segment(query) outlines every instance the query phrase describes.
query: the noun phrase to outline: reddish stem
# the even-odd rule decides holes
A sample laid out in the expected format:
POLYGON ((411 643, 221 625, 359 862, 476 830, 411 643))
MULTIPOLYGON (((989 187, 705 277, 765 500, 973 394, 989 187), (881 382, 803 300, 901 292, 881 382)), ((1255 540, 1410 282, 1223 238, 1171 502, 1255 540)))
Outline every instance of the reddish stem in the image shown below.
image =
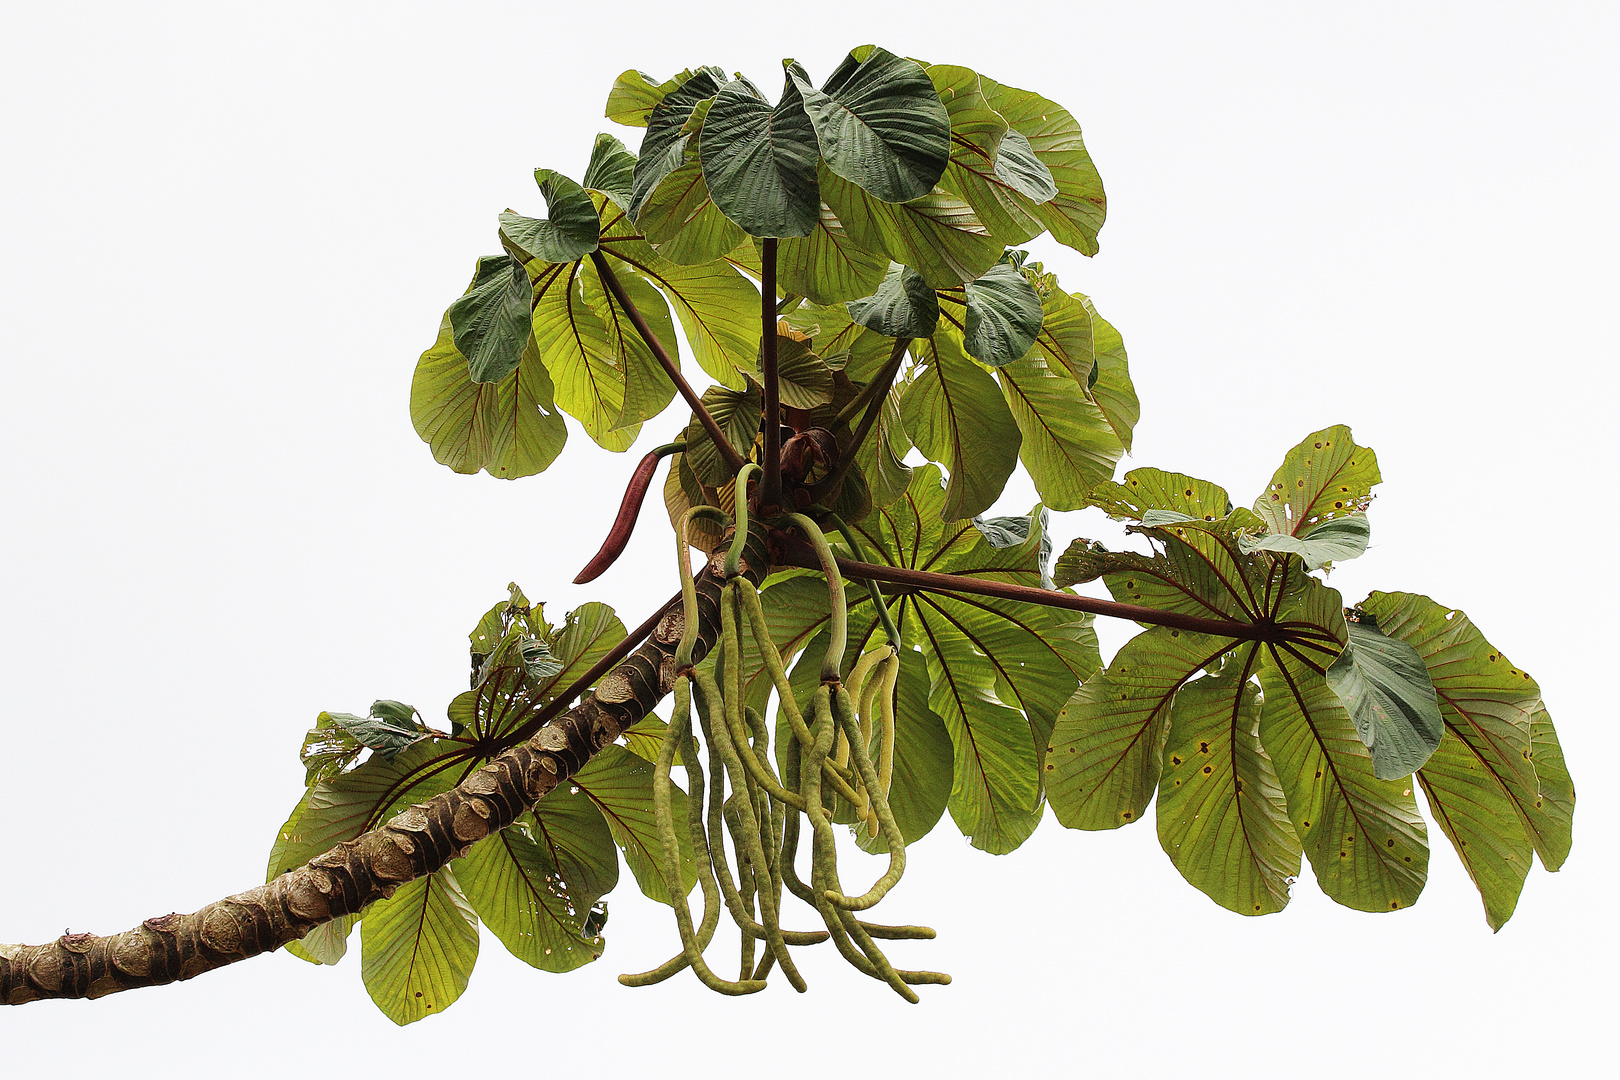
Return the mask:
POLYGON ((763 430, 764 437, 763 454, 764 475, 760 487, 760 505, 764 507, 780 505, 781 499, 780 454, 781 442, 781 415, 779 399, 776 312, 776 273, 777 239, 764 237, 761 247, 761 347, 761 375, 764 393, 763 430))

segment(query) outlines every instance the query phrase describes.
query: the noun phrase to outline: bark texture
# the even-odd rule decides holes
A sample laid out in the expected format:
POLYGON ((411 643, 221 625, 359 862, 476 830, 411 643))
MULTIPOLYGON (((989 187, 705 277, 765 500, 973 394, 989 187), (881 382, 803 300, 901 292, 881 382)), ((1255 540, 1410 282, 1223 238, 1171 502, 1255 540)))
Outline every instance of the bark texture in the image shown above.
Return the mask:
MULTIPOLYGON (((680 607, 667 613, 644 644, 604 677, 577 706, 552 720, 524 743, 501 754, 456 787, 258 887, 229 896, 188 915, 174 914, 148 919, 135 928, 114 935, 68 934, 47 945, 0 945, 0 1003, 20 1004, 45 998, 93 998, 124 990, 182 980, 281 947, 331 919, 356 912, 469 851, 473 844, 507 826, 648 713, 674 687, 676 650, 686 625, 680 607)), ((723 585, 723 549, 712 556, 697 581, 699 624, 694 661, 706 655, 719 634, 719 601, 723 585)), ((763 535, 756 525, 745 548, 742 571, 758 586, 770 568, 763 535)))

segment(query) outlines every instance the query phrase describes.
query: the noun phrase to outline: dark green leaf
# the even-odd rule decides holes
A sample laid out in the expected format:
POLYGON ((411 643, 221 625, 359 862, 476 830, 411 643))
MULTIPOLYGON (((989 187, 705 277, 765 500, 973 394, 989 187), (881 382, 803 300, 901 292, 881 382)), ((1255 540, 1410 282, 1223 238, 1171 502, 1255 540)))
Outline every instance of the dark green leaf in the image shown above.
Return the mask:
POLYGON ((369 995, 386 1017, 402 1026, 449 1007, 465 989, 478 954, 478 921, 449 867, 442 867, 430 875, 405 883, 388 898, 377 902, 366 911, 362 923, 362 977, 369 995))
POLYGON ((1375 618, 1370 614, 1348 623, 1349 641, 1325 674, 1328 683, 1347 710, 1363 743, 1370 748, 1375 776, 1391 781, 1411 774, 1427 760, 1441 741, 1444 727, 1434 688, 1420 655, 1410 644, 1379 632, 1375 618))
POLYGON ((835 70, 819 91, 813 88, 802 68, 790 61, 786 65, 787 74, 803 98, 803 107, 812 122, 821 153, 831 170, 887 203, 902 203, 927 195, 937 183, 950 157, 950 119, 926 72, 915 62, 874 47, 858 59, 854 52, 835 70))
POLYGON ((446 317, 450 325, 455 348, 467 361, 469 378, 477 383, 495 383, 509 375, 519 365, 529 334, 530 287, 528 275, 522 263, 507 255, 480 258, 472 286, 448 310, 446 317))
POLYGON ((661 181, 685 162, 686 145, 689 135, 685 126, 700 103, 712 99, 727 80, 719 68, 700 68, 674 88, 665 93, 647 113, 647 132, 643 139, 634 171, 630 204, 627 208, 632 218, 638 218, 644 202, 661 181))
POLYGON ((610 135, 604 133, 597 135, 583 179, 583 188, 599 191, 608 196, 620 207, 628 206, 630 198, 636 155, 628 150, 621 141, 610 135))
POLYGON ((677 265, 696 265, 713 262, 746 241, 746 233, 722 213, 712 199, 699 161, 690 160, 669 174, 643 204, 637 225, 649 241, 657 246, 659 255, 677 265))
POLYGON ((846 307, 852 320, 856 323, 891 338, 926 338, 934 333, 939 317, 939 306, 936 294, 918 274, 904 266, 891 263, 885 276, 873 295, 847 302, 846 307))
POLYGON ((386 716, 377 716, 364 717, 343 713, 322 713, 319 719, 325 719, 340 726, 362 745, 375 751, 384 758, 391 757, 407 747, 429 736, 427 729, 413 720, 402 722, 386 716))
POLYGON ((580 259, 598 248, 600 225, 596 206, 587 190, 567 177, 550 169, 536 169, 534 176, 549 210, 545 220, 533 219, 507 210, 500 215, 500 233, 503 245, 512 255, 525 263, 566 263, 580 259))
POLYGON ((1043 318, 1041 299, 1031 284, 1013 266, 1003 263, 993 267, 977 279, 965 285, 966 316, 963 341, 969 354, 994 368, 1019 360, 1029 351, 1041 329, 1043 318))
POLYGON ((318 715, 316 726, 308 730, 300 752, 300 760, 306 769, 306 787, 341 774, 354 762, 364 748, 357 738, 334 720, 331 714, 324 712, 318 715))
MULTIPOLYGON (((644 73, 632 69, 626 71, 619 76, 610 92, 605 112, 606 117, 626 126, 646 127, 651 113, 666 96, 683 85, 693 77, 694 72, 688 68, 660 84, 644 73)), ((722 69, 712 67, 697 69, 721 83, 727 78, 722 69)))
POLYGON ((816 178, 818 155, 816 134, 794 81, 788 78, 780 104, 773 109, 744 79, 730 82, 719 91, 704 120, 699 145, 703 171, 712 198, 724 214, 751 235, 761 237, 807 237, 818 221, 820 204, 816 178))

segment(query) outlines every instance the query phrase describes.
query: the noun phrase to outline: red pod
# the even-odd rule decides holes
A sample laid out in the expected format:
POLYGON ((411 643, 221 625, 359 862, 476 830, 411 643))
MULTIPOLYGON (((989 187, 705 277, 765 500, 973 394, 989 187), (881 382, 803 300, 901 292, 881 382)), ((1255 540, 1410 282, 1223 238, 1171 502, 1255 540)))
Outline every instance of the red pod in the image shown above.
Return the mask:
POLYGON ((584 584, 594 580, 607 570, 622 554, 634 529, 640 510, 659 462, 663 458, 684 449, 684 443, 674 443, 661 446, 648 453, 638 464, 631 478, 614 522, 600 550, 574 580, 574 584, 584 584))

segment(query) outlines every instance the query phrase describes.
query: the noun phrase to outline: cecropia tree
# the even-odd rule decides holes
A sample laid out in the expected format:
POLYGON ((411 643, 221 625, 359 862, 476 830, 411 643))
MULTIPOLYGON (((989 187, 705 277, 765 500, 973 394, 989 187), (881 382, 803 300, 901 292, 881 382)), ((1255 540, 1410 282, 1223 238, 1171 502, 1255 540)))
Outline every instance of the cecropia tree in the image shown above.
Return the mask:
POLYGON ((1377 458, 1340 426, 1305 435, 1249 507, 1212 482, 1147 467, 1113 478, 1139 415, 1121 337, 1085 296, 1067 292, 1019 247, 1041 233, 1090 256, 1104 217, 1104 193, 1073 116, 1049 100, 961 67, 921 63, 869 45, 855 50, 818 86, 791 60, 775 104, 749 79, 702 67, 662 81, 626 71, 608 95, 607 117, 645 130, 638 153, 599 135, 582 179, 536 170, 545 216, 499 215, 501 253, 484 257, 415 369, 410 413, 436 461, 513 480, 545 471, 565 448, 565 411, 603 448, 625 451, 678 395, 689 416, 637 465, 602 549, 577 580, 603 574, 623 549, 659 468, 676 557, 670 598, 629 632, 606 605, 586 604, 553 625, 515 584, 473 627, 471 684, 433 727, 411 706, 379 699, 365 715, 322 712, 302 747, 307 787, 272 846, 266 884, 111 936, 71 933, 45 946, 0 945, 0 1001, 85 996, 174 981, 283 946, 315 964, 337 964, 359 923, 364 984, 383 1013, 402 1025, 450 1006, 470 979, 482 924, 529 965, 561 973, 601 956, 607 896, 626 865, 644 893, 671 907, 678 936, 669 960, 620 980, 640 986, 686 970, 727 995, 763 990, 772 972, 804 991, 794 951, 824 943, 908 1000, 945 974, 895 969, 879 943, 933 931, 872 921, 916 841, 945 818, 988 853, 1015 850, 1051 809, 1071 829, 1113 829, 1153 813, 1162 846, 1185 879, 1223 907, 1251 916, 1282 910, 1305 858, 1328 896, 1360 911, 1412 905, 1425 882, 1430 843, 1417 789, 1477 885, 1493 929, 1511 916, 1533 856, 1555 871, 1569 850, 1574 790, 1538 688, 1459 612, 1420 594, 1376 592, 1348 607, 1324 575, 1365 550, 1377 458), (1048 515, 1090 507, 1125 523, 1125 549, 1079 540, 1053 559, 1048 515), (1028 516, 985 517, 1020 466, 1042 498, 1028 516), (1104 665, 1092 625, 1102 615, 1146 627, 1104 665), (723 914, 739 929, 742 954, 721 968, 710 946, 723 914), (871 888, 848 884, 852 848, 880 856, 871 888), (700 392, 687 380, 694 363, 713 382, 700 392), (1101 579, 1112 600, 1071 589, 1101 579))

